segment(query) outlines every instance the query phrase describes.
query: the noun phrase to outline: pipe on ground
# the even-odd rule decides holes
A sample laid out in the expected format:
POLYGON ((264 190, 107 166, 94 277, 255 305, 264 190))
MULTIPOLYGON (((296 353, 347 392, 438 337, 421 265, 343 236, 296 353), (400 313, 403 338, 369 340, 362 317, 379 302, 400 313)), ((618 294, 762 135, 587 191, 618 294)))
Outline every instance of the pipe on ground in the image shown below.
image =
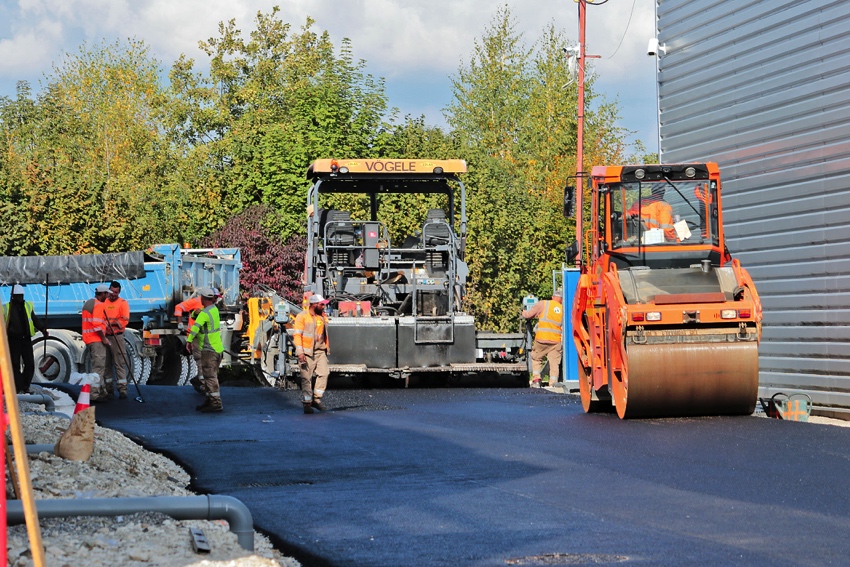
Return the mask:
POLYGON ((51 454, 55 454, 55 444, 25 444, 27 454, 38 454, 42 452, 46 452, 51 454))
POLYGON ((52 397, 46 394, 17 394, 18 402, 24 402, 44 405, 47 412, 50 413, 55 413, 55 403, 52 397))
MULTIPOLYGON (((115 516, 146 512, 159 512, 178 520, 200 519, 205 520, 224 520, 228 522, 230 531, 236 534, 239 545, 248 551, 254 551, 254 535, 252 515, 245 504, 233 497, 221 495, 201 495, 197 496, 175 497, 102 498, 96 499, 41 499, 35 501, 36 512, 39 518, 52 518, 78 516, 115 516)), ((7 500, 7 525, 18 525, 25 522, 22 500, 7 500)))

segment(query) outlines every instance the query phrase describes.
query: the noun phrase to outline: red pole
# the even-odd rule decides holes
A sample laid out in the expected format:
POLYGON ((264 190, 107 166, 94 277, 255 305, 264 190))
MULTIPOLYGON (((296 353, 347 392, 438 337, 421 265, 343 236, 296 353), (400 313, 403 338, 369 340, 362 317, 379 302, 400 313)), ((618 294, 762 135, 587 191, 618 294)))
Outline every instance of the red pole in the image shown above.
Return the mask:
POLYGON ((578 68, 577 130, 576 169, 577 188, 576 193, 576 239, 578 246, 578 254, 576 258, 576 265, 580 267, 581 263, 584 235, 582 234, 584 178, 585 174, 583 165, 584 119, 585 47, 586 13, 587 5, 585 0, 578 0, 579 30, 579 50, 577 58, 578 68))

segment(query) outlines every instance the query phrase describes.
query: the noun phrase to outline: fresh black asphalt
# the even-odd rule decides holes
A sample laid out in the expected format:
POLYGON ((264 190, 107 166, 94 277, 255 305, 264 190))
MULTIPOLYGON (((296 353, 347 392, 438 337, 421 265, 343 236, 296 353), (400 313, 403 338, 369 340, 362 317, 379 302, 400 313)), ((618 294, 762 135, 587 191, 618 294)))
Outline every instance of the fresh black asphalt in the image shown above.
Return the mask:
POLYGON ((203 399, 189 387, 143 386, 144 404, 128 399, 97 406, 97 421, 173 458, 192 474, 194 491, 235 496, 251 509, 256 528, 304 564, 360 567, 632 564, 653 565, 847 565, 850 559, 850 429, 753 417, 724 417, 620 421, 614 414, 585 415, 577 398, 537 389, 495 388, 330 389, 325 399, 329 412, 303 415, 297 391, 243 387, 223 387, 224 413, 203 415, 193 409, 203 399))

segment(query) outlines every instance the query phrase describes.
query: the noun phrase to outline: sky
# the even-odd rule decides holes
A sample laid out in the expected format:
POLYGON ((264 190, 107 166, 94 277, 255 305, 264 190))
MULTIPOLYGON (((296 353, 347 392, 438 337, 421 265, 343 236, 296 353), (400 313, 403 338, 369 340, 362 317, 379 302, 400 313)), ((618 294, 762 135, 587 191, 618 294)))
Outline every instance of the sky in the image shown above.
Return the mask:
MULTIPOLYGON (((452 101, 451 79, 473 56, 475 43, 485 35, 500 6, 508 6, 524 45, 531 48, 551 24, 572 43, 578 43, 578 4, 573 0, 503 0, 499 3, 482 0, 31 0, 0 0, 0 96, 15 97, 16 82, 27 79, 36 93, 55 65, 60 65, 64 53, 76 54, 83 42, 94 45, 132 38, 144 41, 166 70, 182 53, 194 59, 201 70, 208 60, 198 49, 198 41, 218 36, 218 22, 234 20, 245 35, 252 29, 257 12, 269 13, 274 5, 281 6, 280 16, 296 33, 310 16, 314 21, 313 32, 328 31, 337 49, 345 37, 351 41, 355 60, 365 60, 367 72, 385 79, 389 106, 399 108, 402 115, 425 116, 427 124, 446 127, 443 111, 452 101)), ((620 105, 621 126, 634 133, 628 140, 640 139, 649 151, 657 151, 656 59, 647 55, 647 42, 654 34, 654 0, 598 0, 587 8, 587 55, 599 55, 591 62, 596 92, 620 105)))

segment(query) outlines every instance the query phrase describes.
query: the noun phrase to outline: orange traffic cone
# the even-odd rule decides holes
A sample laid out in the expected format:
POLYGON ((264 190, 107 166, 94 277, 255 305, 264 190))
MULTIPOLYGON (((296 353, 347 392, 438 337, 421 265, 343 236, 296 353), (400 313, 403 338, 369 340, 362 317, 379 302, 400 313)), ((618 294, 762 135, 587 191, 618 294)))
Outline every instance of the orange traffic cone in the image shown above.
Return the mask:
POLYGON ((78 398, 74 412, 76 414, 90 407, 90 385, 85 383, 82 387, 81 392, 78 398))

